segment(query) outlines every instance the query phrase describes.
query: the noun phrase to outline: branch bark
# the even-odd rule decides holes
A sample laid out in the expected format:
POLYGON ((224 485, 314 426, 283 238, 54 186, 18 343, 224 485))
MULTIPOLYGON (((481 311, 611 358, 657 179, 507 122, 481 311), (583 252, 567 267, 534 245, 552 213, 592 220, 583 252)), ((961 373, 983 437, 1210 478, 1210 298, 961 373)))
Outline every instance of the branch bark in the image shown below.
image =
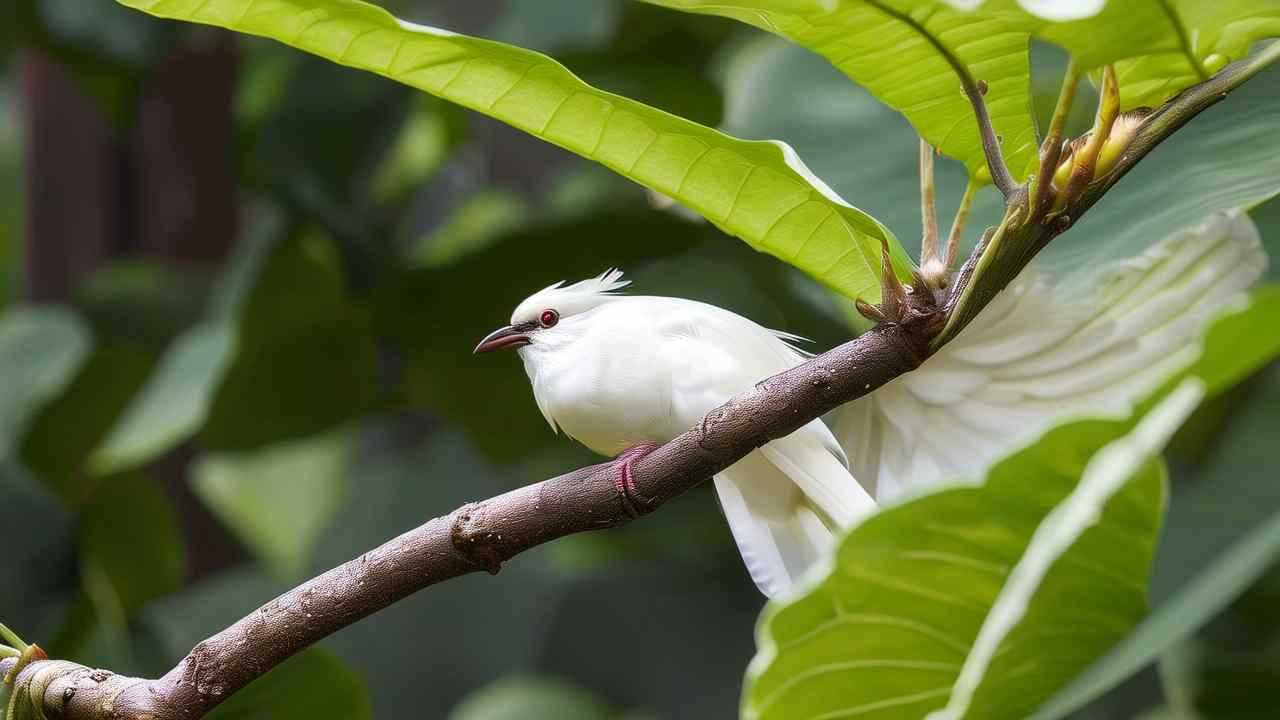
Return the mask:
MULTIPOLYGON (((502 563, 529 549, 569 534, 614 527, 631 519, 626 504, 646 515, 769 441, 786 436, 820 415, 866 394, 919 365, 926 357, 935 317, 925 313, 906 325, 884 325, 786 372, 760 382, 753 389, 708 414, 700 424, 632 464, 635 491, 624 499, 615 488, 616 468, 611 462, 594 465, 463 507, 439 517, 297 587, 195 647, 172 671, 155 681, 129 678, 68 663, 34 662, 24 669, 17 680, 20 686, 42 672, 58 675, 41 679, 43 709, 49 720, 121 720, 129 717, 156 720, 193 720, 303 648, 430 585, 475 571, 498 572, 502 563)), ((13 661, 0 662, 0 674, 8 671, 13 661)))
MULTIPOLYGON (((193 720, 303 648, 424 588, 475 571, 498 572, 502 563, 533 547, 574 533, 609 528, 630 521, 629 508, 648 513, 773 439, 780 438, 838 406, 862 396, 920 365, 954 326, 955 317, 927 312, 913 315, 903 324, 886 324, 786 372, 763 381, 750 391, 708 414, 700 424, 632 464, 635 494, 624 497, 615 489, 615 465, 598 464, 459 508, 313 579, 275 599, 213 637, 199 643, 169 674, 154 680, 131 678, 66 662, 33 661, 19 673, 15 687, 30 689, 47 720, 193 720), (943 335, 936 334, 943 319, 949 320, 943 335)), ((1169 102, 1145 124, 1116 172, 1089 188, 1074 209, 1082 213, 1158 143, 1280 55, 1280 43, 1247 60, 1237 63, 1169 102)), ((964 310, 963 323, 1003 286, 1004 274, 980 265, 1003 236, 1002 264, 1026 260, 1066 227, 1047 226, 1027 214, 1026 189, 1021 187, 1001 227, 971 255, 946 307, 964 310), (983 287, 971 295, 966 283, 977 276, 983 287)), ((8 674, 16 660, 0 660, 0 675, 8 674)))

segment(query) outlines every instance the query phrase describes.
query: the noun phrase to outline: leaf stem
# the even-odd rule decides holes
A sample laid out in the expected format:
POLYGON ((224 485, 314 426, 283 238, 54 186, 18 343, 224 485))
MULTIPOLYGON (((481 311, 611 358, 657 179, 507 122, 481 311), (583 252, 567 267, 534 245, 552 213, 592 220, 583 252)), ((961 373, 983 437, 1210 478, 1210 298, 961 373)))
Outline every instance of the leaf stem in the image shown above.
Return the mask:
POLYGON ((6 645, 0 645, 0 658, 12 658, 21 656, 22 652, 6 645))
POLYGON ((1073 56, 1069 59, 1047 135, 1042 143, 1040 151, 1040 165, 1032 195, 1032 216, 1038 218, 1046 211, 1051 193, 1052 178, 1060 161, 1063 137, 1066 121, 1071 111, 1082 73, 1077 59, 1073 56))
POLYGON ((2 639, 20 654, 26 652, 29 647, 19 636, 4 624, 0 622, 0 639, 2 639))
POLYGON ((934 148, 921 137, 919 144, 920 191, 922 220, 922 235, 920 261, 922 268, 940 262, 938 251, 939 232, 937 219, 934 162, 934 148))
POLYGON ((994 129, 984 98, 987 88, 985 83, 975 79, 970 72, 968 66, 926 29, 921 22, 909 14, 895 9, 880 0, 866 0, 867 4, 912 28, 939 53, 955 72, 973 108, 987 164, 993 183, 1001 192, 1007 200, 1018 191, 1019 187, 1013 178, 1004 159, 999 138, 994 129))
POLYGON ((953 265, 958 253, 959 244, 972 209, 973 202, 980 185, 971 179, 967 185, 952 223, 948 237, 945 254, 943 261, 945 268, 950 269, 953 265))
POLYGON ((1062 200, 1068 205, 1078 198, 1094 177, 1098 158, 1103 146, 1110 138, 1116 119, 1119 115, 1120 103, 1118 81, 1113 65, 1108 65, 1104 70, 1102 86, 1100 90, 1098 107, 1093 128, 1083 146, 1073 160, 1073 167, 1065 189, 1062 192, 1062 200))
POLYGON ((973 108, 993 184, 997 187, 1007 200, 1017 192, 1019 186, 1012 176, 1003 156, 999 138, 993 126, 984 99, 986 83, 979 87, 966 72, 961 75, 962 84, 973 108))

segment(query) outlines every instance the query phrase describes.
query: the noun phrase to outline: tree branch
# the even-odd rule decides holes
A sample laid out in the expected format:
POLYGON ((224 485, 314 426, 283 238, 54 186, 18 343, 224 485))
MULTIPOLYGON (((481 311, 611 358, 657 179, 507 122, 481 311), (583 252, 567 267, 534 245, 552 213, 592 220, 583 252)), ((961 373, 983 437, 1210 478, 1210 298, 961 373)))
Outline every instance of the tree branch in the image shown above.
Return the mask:
MULTIPOLYGON (((535 546, 575 533, 612 527, 629 521, 627 503, 644 515, 691 488, 768 442, 788 435, 810 421, 918 366, 927 357, 930 334, 938 329, 937 317, 924 312, 906 325, 884 325, 788 371, 760 382, 751 390, 709 413, 700 424, 632 464, 635 492, 624 499, 615 488, 616 468, 611 462, 595 465, 475 503, 433 520, 291 590, 196 647, 169 673, 155 681, 127 678, 69 663, 33 662, 19 674, 18 687, 44 671, 38 701, 49 720, 116 720, 146 718, 153 720, 190 720, 200 717, 235 692, 307 646, 430 585, 475 571, 498 572, 502 563, 535 546)), ((7 672, 14 661, 4 660, 0 672, 7 672)))

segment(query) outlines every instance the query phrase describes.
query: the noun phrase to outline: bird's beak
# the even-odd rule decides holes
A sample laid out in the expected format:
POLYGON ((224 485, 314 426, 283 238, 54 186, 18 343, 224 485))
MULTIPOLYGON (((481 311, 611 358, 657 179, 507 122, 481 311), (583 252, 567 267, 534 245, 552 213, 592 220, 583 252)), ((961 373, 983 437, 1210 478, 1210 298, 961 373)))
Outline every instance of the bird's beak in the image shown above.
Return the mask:
POLYGON ((512 326, 507 326, 498 329, 486 336, 475 348, 473 353, 482 353, 510 347, 517 347, 530 344, 531 340, 523 328, 512 326))

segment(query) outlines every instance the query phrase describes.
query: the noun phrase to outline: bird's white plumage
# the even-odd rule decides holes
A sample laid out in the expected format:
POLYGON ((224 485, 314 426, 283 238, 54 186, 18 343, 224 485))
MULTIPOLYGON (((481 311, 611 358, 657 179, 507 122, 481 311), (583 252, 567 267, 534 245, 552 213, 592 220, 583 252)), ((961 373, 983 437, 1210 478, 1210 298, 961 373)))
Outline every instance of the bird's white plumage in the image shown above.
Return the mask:
POLYGON ((1133 405, 1198 354, 1193 341, 1210 317, 1235 299, 1264 273, 1267 261, 1252 221, 1242 212, 1214 215, 1201 226, 1173 235, 1142 254, 1102 270, 1092 286, 1073 289, 1073 297, 1063 297, 1046 275, 1030 267, 975 318, 971 325, 917 369, 839 410, 837 433, 849 454, 854 475, 882 501, 948 481, 978 479, 993 462, 1033 441, 1054 425, 1080 417, 1126 417, 1133 405))
MULTIPOLYGON (((666 442, 698 423, 705 414, 764 379, 799 364, 806 357, 786 341, 793 337, 776 333, 729 311, 708 304, 676 298, 616 295, 621 274, 612 273, 585 283, 544 289, 519 305, 512 324, 527 322, 549 308, 561 316, 556 326, 530 332, 530 344, 519 348, 538 406, 550 424, 593 450, 613 456, 637 444, 666 442)), ((832 542, 834 532, 874 509, 874 502, 849 473, 843 450, 827 427, 817 419, 790 436, 769 443, 715 477, 715 483, 725 514, 753 579, 764 593, 773 595, 785 588, 817 560, 832 542)))

